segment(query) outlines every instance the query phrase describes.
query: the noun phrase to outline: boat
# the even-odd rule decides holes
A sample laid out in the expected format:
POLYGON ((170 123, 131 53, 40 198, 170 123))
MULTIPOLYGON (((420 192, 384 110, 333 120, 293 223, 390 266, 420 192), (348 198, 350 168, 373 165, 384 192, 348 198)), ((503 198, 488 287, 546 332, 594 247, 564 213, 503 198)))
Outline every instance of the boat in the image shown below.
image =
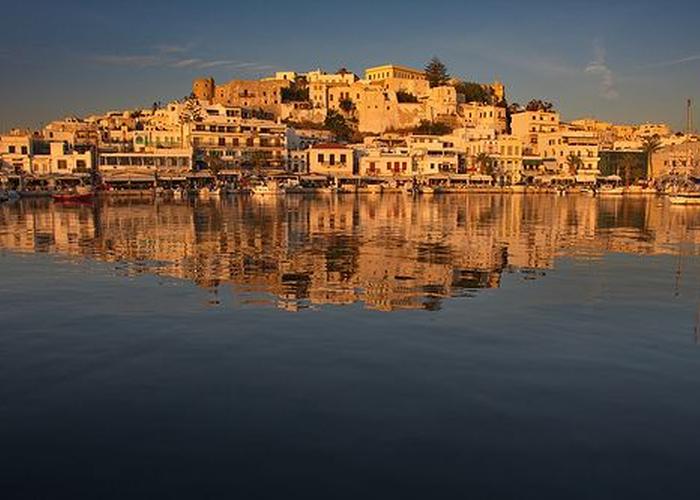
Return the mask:
POLYGON ((280 195, 285 194, 285 189, 281 187, 276 183, 267 183, 254 186, 251 189, 251 193, 254 195, 264 196, 269 195, 280 195))
POLYGON ((682 192, 680 193, 676 193, 669 195, 669 202, 673 205, 700 205, 700 192, 682 192))
POLYGON ((626 188, 622 187, 601 186, 598 190, 597 193, 599 195, 614 195, 618 196, 624 194, 625 189, 626 188))
POLYGON ((433 194, 435 193, 435 189, 432 187, 425 185, 427 186, 421 186, 419 190, 420 193, 423 194, 433 194))
POLYGON ((83 186, 79 186, 75 188, 75 190, 70 192, 56 193, 52 194, 51 196, 54 201, 61 202, 88 202, 92 200, 94 195, 94 192, 88 188, 83 186))

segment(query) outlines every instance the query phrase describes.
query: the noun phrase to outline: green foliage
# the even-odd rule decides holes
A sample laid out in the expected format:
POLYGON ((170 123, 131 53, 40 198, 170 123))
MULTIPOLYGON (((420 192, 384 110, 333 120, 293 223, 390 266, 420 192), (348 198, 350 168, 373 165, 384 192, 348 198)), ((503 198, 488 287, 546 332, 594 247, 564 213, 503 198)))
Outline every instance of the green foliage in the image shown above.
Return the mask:
POLYGON ((448 83, 450 77, 447 71, 447 67, 443 64, 439 58, 434 57, 425 65, 425 71, 426 77, 431 87, 435 87, 445 85, 448 83))
POLYGON ((225 167, 225 163, 220 157, 220 156, 209 153, 204 156, 203 159, 207 166, 210 171, 215 175, 221 170, 225 167))
POLYGON ((419 126, 413 129, 413 133, 423 135, 444 135, 452 133, 452 128, 448 125, 444 123, 438 122, 433 122, 426 120, 422 120, 419 126))
POLYGON ((526 111, 543 111, 547 112, 551 111, 555 108, 552 103, 547 101, 532 99, 526 106, 526 111))
POLYGON ((489 175, 494 175, 493 160, 488 154, 484 152, 479 152, 474 159, 474 163, 479 167, 479 171, 484 174, 489 175))
POLYGON ((462 94, 464 97, 466 102, 477 102, 487 104, 494 104, 495 99, 492 93, 486 88, 479 83, 471 82, 459 82, 454 86, 458 94, 462 94))
POLYGON ((396 94, 397 95, 397 99, 399 103, 418 103, 418 98, 413 94, 407 91, 402 90, 398 90, 396 94))
POLYGON ((339 106, 341 110, 347 113, 349 113, 354 110, 355 106, 352 100, 348 98, 345 98, 340 101, 339 106))
POLYGON ((282 89, 281 91, 282 103, 293 102, 309 102, 309 90, 307 86, 298 85, 296 82, 288 87, 282 89))
POLYGON ((568 167, 571 175, 576 175, 577 171, 583 166, 583 162, 580 157, 572 153, 567 156, 566 161, 568 167))
POLYGON ((330 110, 327 115, 324 124, 324 128, 334 133, 337 139, 337 140, 347 142, 352 138, 353 132, 344 117, 339 113, 333 110, 330 110))
POLYGON ((624 181, 628 185, 640 180, 646 179, 646 153, 621 151, 600 151, 600 161, 598 167, 602 176, 619 175, 624 181))

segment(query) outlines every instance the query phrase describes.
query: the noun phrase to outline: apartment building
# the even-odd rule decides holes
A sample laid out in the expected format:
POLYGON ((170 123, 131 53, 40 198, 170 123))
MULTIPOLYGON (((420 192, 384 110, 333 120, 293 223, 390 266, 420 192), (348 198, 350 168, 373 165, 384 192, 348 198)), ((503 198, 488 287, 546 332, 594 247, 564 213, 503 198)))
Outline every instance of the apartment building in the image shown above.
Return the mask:
POLYGON ((366 150, 359 160, 359 175, 365 177, 380 177, 395 178, 400 177, 409 178, 416 175, 416 163, 408 148, 371 148, 366 150))
POLYGON ((273 121, 254 118, 241 118, 230 116, 223 121, 221 116, 212 117, 207 115, 201 121, 191 124, 189 135, 189 142, 199 155, 216 157, 223 161, 230 168, 250 167, 271 168, 284 168, 287 155, 287 126, 273 121))
POLYGON ((516 136, 523 141, 527 154, 539 154, 540 150, 540 135, 554 133, 558 131, 560 124, 560 116, 558 112, 552 111, 524 111, 514 114, 511 118, 512 135, 516 136))
POLYGON ((365 69, 365 81, 372 82, 393 78, 407 80, 425 80, 426 78, 425 72, 404 66, 389 64, 365 69))
POLYGON ((330 177, 350 177, 354 175, 356 171, 355 166, 355 151, 350 147, 341 144, 331 143, 313 145, 308 151, 308 161, 309 173, 324 175, 330 177))

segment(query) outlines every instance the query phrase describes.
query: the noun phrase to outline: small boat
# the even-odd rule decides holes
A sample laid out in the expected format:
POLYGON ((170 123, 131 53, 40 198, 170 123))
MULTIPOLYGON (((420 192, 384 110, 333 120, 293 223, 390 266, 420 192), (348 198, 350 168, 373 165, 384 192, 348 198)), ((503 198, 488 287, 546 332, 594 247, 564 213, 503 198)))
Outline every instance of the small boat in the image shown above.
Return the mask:
POLYGON ((613 195, 618 196, 623 195, 625 191, 625 187, 619 187, 601 186, 597 192, 598 195, 613 195))
POLYGON ((674 193, 669 196, 669 200, 672 205, 700 205, 700 192, 685 192, 683 193, 674 193))
POLYGON ((280 195, 285 194, 285 189, 281 187, 276 183, 269 183, 257 185, 251 188, 252 195, 280 195))
POLYGON ((423 194, 433 194, 435 193, 435 189, 429 186, 421 186, 419 190, 420 193, 423 194))

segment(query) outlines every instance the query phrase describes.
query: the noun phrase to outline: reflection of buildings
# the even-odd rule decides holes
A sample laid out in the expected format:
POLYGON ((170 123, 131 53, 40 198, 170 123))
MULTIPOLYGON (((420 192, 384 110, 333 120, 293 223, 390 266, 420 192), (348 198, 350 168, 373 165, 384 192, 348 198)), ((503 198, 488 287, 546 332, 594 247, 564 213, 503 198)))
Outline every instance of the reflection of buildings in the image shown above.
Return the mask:
POLYGON ((187 203, 109 199, 94 206, 64 207, 40 201, 0 206, 0 248, 23 251, 54 252, 122 263, 132 272, 151 272, 191 280, 203 287, 231 285, 244 296, 271 294, 280 306, 291 310, 322 304, 350 304, 361 300, 367 307, 386 311, 407 308, 439 308, 442 298, 468 296, 480 288, 499 288, 503 271, 550 269, 558 256, 594 258, 611 251, 649 255, 676 252, 679 242, 700 244, 700 210, 661 206, 652 198, 610 198, 530 196, 460 195, 415 199, 404 195, 289 197, 261 200, 245 196, 222 201, 187 203))

